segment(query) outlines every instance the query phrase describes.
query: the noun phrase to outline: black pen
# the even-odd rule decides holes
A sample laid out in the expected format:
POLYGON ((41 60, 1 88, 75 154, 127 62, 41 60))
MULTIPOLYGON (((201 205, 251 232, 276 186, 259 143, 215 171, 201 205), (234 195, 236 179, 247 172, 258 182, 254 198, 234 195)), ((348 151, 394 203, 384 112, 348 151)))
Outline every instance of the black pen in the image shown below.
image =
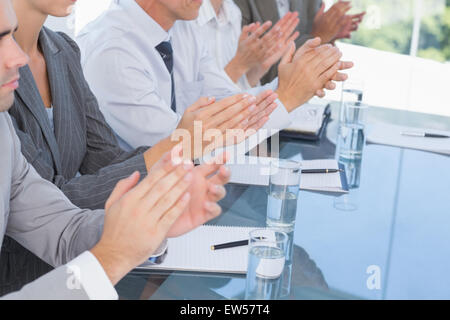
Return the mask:
POLYGON ((214 245, 211 246, 211 250, 216 250, 220 249, 231 248, 239 246, 243 246, 248 245, 249 240, 241 240, 243 241, 238 241, 226 243, 222 244, 214 245))
POLYGON ((305 169, 301 171, 302 175, 304 173, 332 173, 341 172, 344 170, 340 169, 305 169))
POLYGON ((402 135, 419 137, 423 137, 438 138, 450 138, 450 136, 446 135, 429 133, 423 132, 418 132, 406 131, 401 133, 402 135))
MULTIPOLYGON (((249 241, 250 240, 240 240, 242 241, 237 241, 226 243, 216 245, 212 245, 211 248, 212 251, 216 250, 235 247, 248 245, 249 241)), ((267 238, 261 237, 260 240, 263 240, 267 238)))

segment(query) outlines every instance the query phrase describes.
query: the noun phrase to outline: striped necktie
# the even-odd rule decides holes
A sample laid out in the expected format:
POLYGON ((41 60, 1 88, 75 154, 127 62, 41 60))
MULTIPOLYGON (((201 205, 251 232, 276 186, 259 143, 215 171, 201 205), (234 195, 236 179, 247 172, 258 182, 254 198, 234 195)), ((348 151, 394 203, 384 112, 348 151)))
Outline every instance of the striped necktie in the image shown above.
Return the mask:
POLYGON ((175 113, 176 111, 176 107, 175 90, 173 74, 173 50, 170 42, 168 41, 164 41, 159 44, 156 48, 156 49, 160 54, 170 74, 171 78, 171 108, 175 113))

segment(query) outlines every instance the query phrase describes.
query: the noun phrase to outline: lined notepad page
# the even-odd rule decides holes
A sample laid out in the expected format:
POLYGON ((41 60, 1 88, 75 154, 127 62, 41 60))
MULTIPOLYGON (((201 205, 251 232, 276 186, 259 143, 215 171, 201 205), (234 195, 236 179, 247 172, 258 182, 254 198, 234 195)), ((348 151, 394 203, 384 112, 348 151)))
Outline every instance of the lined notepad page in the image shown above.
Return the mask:
POLYGON ((196 229, 180 237, 168 239, 168 253, 163 263, 159 265, 141 265, 136 269, 161 269, 166 270, 189 271, 227 273, 240 273, 244 274, 247 272, 248 246, 243 246, 213 251, 210 246, 229 242, 249 239, 249 232, 256 228, 220 226, 201 226, 196 229))
MULTIPOLYGON (((227 166, 231 171, 231 176, 230 183, 266 186, 269 186, 269 172, 270 166, 267 161, 259 162, 255 160, 250 161, 248 156, 244 164, 228 164, 227 166)), ((307 190, 321 191, 338 192, 345 192, 342 188, 340 173, 317 174, 302 174, 301 176, 300 189, 307 190)), ((336 160, 332 159, 323 159, 319 160, 307 160, 301 161, 302 169, 338 169, 338 164, 336 160)))
MULTIPOLYGON (((338 192, 343 192, 341 180, 339 171, 338 173, 314 174, 302 174, 301 177, 300 189, 309 190, 323 191, 338 192)), ((305 160, 301 162, 302 166, 302 169, 338 169, 338 164, 336 160, 332 159, 324 159, 322 160, 305 160)))

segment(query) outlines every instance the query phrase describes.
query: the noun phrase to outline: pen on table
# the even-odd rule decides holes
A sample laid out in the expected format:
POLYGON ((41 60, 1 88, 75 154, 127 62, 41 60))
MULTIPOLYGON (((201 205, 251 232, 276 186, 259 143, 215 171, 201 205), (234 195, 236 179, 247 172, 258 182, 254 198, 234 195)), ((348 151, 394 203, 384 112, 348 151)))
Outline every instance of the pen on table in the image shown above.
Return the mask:
POLYGON ((422 137, 439 138, 450 138, 450 136, 446 135, 429 133, 425 132, 421 132, 405 131, 406 132, 401 132, 401 135, 418 137, 422 137))
POLYGON ((303 169, 301 172, 302 174, 307 173, 330 173, 343 172, 343 170, 341 169, 303 169))
MULTIPOLYGON (((250 240, 240 240, 242 241, 237 241, 226 243, 216 245, 212 245, 211 248, 212 251, 216 250, 235 247, 248 245, 249 241, 250 240)), ((263 240, 267 238, 261 237, 260 240, 263 240)))

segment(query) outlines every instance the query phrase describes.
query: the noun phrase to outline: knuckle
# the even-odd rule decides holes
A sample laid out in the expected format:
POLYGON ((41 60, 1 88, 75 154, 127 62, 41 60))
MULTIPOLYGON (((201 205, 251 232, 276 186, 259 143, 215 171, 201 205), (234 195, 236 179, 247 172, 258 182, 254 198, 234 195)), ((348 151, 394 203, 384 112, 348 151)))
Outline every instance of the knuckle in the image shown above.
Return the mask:
POLYGON ((159 188, 157 188, 161 190, 165 190, 169 189, 171 184, 169 180, 168 179, 164 179, 162 180, 161 180, 159 184, 159 188))
POLYGON ((160 199, 160 205, 166 208, 170 206, 171 202, 171 197, 169 196, 164 196, 164 197, 160 199))
POLYGON ((132 200, 130 196, 127 194, 120 199, 119 204, 120 208, 124 209, 129 208, 130 208, 132 204, 132 200))
POLYGON ((166 214, 163 219, 160 220, 159 227, 163 230, 169 230, 174 222, 173 213, 174 210, 172 210, 167 213, 166 214))

